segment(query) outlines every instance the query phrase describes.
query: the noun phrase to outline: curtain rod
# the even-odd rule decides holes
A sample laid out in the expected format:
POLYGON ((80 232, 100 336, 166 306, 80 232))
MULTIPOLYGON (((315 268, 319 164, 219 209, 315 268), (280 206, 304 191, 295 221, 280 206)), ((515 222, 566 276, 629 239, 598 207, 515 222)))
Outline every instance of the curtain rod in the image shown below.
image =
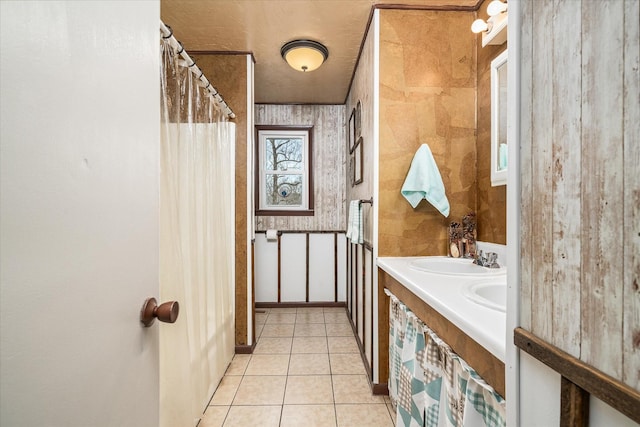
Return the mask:
POLYGON ((232 119, 236 117, 233 112, 216 89, 211 84, 196 64, 194 60, 188 55, 181 42, 176 39, 171 28, 165 24, 160 20, 160 29, 164 39, 168 40, 170 44, 181 57, 187 62, 189 70, 201 80, 209 94, 220 107, 228 117, 232 119))

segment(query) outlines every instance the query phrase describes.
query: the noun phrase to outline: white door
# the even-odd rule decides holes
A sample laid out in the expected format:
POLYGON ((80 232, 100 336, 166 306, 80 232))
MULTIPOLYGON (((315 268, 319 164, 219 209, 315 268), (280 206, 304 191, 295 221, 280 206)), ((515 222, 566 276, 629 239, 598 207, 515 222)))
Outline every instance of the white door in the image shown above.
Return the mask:
POLYGON ((0 280, 0 338, 0 426, 158 426, 158 328, 174 326, 156 322, 151 328, 142 328, 138 314, 145 298, 158 295, 159 213, 159 68, 158 49, 159 1, 109 2, 1 1, 0 6, 0 280))

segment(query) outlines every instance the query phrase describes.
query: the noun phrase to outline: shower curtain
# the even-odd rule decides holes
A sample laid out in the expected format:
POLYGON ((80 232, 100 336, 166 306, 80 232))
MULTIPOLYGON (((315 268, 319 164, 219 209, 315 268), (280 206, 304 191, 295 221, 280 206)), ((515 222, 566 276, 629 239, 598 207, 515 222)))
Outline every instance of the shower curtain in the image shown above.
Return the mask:
POLYGON ((161 41, 161 113, 160 256, 160 301, 176 300, 180 305, 180 314, 175 324, 160 326, 160 412, 161 427, 189 427, 197 424, 234 353, 234 165, 235 125, 229 122, 207 94, 200 81, 166 41, 161 41))

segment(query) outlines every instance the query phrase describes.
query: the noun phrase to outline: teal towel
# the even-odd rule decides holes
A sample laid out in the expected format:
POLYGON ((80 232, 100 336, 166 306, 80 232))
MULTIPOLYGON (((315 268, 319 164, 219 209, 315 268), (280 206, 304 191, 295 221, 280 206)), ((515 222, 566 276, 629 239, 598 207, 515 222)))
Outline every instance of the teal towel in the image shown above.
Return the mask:
POLYGON ((431 204, 447 218, 449 215, 450 206, 446 196, 443 182, 441 176, 430 149, 427 144, 422 144, 415 154, 406 178, 401 190, 401 194, 406 198, 413 208, 416 208, 422 199, 426 199, 431 204))

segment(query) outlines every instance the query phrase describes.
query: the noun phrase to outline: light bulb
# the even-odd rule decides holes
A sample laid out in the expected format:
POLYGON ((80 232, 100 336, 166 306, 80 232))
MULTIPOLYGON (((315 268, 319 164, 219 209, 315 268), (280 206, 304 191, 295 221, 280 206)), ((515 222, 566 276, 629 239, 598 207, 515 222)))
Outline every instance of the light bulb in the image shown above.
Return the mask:
POLYGON ((507 4, 499 0, 494 0, 488 5, 487 10, 487 14, 490 16, 495 16, 506 11, 508 6, 507 5, 507 4))
POLYGON ((491 28, 489 24, 482 19, 477 19, 472 23, 471 30, 474 33, 488 32, 491 28))

